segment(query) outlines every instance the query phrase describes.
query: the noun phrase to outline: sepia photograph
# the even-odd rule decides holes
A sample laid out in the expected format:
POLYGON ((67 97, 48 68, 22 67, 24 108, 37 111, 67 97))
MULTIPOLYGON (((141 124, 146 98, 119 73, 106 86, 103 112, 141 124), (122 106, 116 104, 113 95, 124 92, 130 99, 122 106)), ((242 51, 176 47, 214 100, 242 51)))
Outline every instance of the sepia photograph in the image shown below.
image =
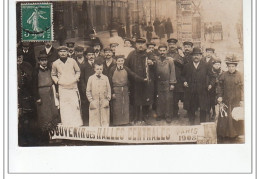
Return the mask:
POLYGON ((18 143, 19 147, 46 146, 122 145, 167 144, 245 144, 244 86, 243 0, 87 0, 77 1, 16 1, 16 29, 18 117, 18 143))

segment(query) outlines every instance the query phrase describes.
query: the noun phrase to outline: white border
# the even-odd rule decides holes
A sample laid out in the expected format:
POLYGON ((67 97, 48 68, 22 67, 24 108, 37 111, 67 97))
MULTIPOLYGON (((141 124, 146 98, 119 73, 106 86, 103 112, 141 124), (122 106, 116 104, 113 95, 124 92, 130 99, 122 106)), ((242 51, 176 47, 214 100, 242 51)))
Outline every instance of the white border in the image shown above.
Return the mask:
MULTIPOLYGON (((90 146, 80 147, 64 147, 42 148, 17 148, 17 131, 11 126, 17 126, 17 115, 16 106, 17 102, 16 79, 16 60, 11 60, 16 58, 15 51, 16 43, 16 29, 14 28, 15 20, 15 0, 10 0, 9 5, 10 9, 9 14, 9 78, 9 107, 10 111, 9 116, 10 128, 9 132, 10 140, 9 150, 10 154, 9 156, 10 172, 65 172, 149 172, 182 172, 187 173, 188 169, 192 172, 251 172, 251 134, 251 120, 249 116, 251 116, 251 65, 252 61, 251 56, 251 1, 244 0, 244 58, 245 79, 246 133, 246 143, 237 145, 170 145, 159 146, 155 145, 151 146, 104 146, 94 147, 90 146)), ((249 176, 239 175, 235 178, 249 178, 249 176)), ((207 175, 195 175, 201 178, 208 177, 207 175)))

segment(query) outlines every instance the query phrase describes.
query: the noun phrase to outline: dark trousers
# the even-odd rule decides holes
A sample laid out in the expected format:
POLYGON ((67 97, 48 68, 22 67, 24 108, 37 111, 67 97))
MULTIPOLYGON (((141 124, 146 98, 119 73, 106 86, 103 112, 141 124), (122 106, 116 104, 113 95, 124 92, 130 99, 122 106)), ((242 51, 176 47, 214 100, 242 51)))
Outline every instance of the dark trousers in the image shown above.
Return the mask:
POLYGON ((211 109, 214 116, 216 114, 215 110, 216 98, 216 93, 212 92, 210 93, 209 94, 209 103, 210 101, 209 109, 208 113, 210 114, 211 109))
MULTIPOLYGON (((190 102, 190 106, 188 110, 188 115, 190 122, 194 124, 195 118, 195 113, 198 108, 199 106, 200 108, 199 101, 199 94, 197 93, 192 93, 191 96, 190 102)), ((206 122, 206 117, 207 111, 205 110, 200 109, 200 122, 206 122)))
POLYGON ((183 99, 184 93, 182 92, 173 92, 173 115, 174 117, 178 115, 179 108, 178 103, 179 101, 183 101, 183 99))
POLYGON ((144 116, 147 116, 149 113, 149 109, 151 108, 147 105, 134 105, 134 121, 140 121, 144 120, 144 116))

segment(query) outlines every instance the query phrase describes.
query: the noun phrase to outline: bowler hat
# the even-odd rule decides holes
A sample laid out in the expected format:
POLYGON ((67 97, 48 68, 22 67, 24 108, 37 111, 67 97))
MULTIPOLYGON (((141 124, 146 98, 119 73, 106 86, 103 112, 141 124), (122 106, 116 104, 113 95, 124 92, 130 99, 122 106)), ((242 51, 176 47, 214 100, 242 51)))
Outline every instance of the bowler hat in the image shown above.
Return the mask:
POLYGON ((215 50, 214 48, 213 48, 206 48, 206 51, 212 51, 214 54, 215 50))
POLYGON ((59 51, 64 50, 68 51, 68 47, 64 46, 60 46, 60 48, 59 46, 57 50, 59 51))
POLYGON ((84 55, 87 55, 89 53, 95 53, 93 48, 92 47, 88 47, 84 53, 84 55))
POLYGON ((143 38, 138 38, 136 41, 136 43, 146 43, 146 40, 143 38))
POLYGON ((193 46, 193 43, 189 41, 185 41, 184 43, 183 41, 183 45, 188 45, 193 46))
POLYGON ((66 43, 68 48, 74 48, 75 43, 73 42, 68 42, 66 43))
POLYGON ((177 39, 171 38, 166 41, 169 43, 177 43, 179 41, 177 39))
POLYGON ((192 55, 197 54, 202 54, 202 52, 200 48, 195 47, 194 49, 193 47, 193 50, 192 55))
POLYGON ((76 46, 74 50, 78 52, 83 52, 84 51, 84 47, 80 46, 77 46, 77 48, 76 46))
POLYGON ((43 59, 47 60, 47 55, 44 53, 40 53, 38 57, 38 60, 45 60, 43 59))

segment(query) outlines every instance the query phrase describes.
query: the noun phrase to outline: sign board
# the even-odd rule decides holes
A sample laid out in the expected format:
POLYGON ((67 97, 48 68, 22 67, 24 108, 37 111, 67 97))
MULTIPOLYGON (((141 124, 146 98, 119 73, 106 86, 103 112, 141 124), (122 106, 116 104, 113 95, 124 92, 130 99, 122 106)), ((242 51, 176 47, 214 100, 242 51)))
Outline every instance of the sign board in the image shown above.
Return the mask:
POLYGON ((216 136, 216 123, 204 123, 200 125, 188 126, 135 126, 113 127, 73 127, 58 125, 55 130, 50 133, 51 139, 66 139, 70 140, 93 141, 107 142, 120 143, 144 143, 142 144, 149 143, 217 143, 216 136))

